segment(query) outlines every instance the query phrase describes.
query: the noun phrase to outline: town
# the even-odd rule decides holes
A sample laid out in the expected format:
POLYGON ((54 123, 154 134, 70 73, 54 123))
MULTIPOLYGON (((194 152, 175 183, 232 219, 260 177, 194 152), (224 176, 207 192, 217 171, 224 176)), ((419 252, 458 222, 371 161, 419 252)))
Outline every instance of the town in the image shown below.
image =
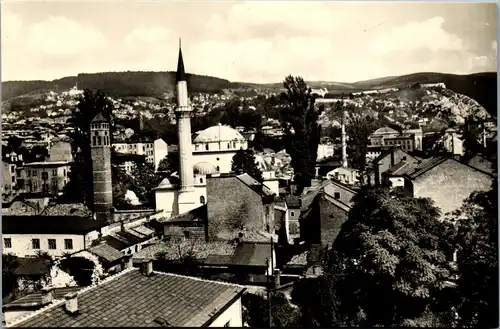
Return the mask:
POLYGON ((175 72, 169 72, 174 87, 158 96, 124 96, 89 87, 80 75, 71 78, 72 86, 39 90, 2 100, 2 299, 2 324, 6 327, 132 327, 344 327, 349 326, 462 327, 498 326, 498 240, 497 137, 496 112, 465 92, 459 92, 451 80, 407 80, 342 91, 287 75, 280 86, 239 85, 216 92, 200 91, 179 38, 175 72))

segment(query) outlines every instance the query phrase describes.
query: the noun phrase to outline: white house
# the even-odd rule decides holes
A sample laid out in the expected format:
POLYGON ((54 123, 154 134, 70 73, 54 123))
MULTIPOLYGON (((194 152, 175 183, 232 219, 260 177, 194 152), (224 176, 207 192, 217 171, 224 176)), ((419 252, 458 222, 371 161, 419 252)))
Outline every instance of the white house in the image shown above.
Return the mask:
POLYGON ((349 185, 354 185, 358 183, 359 183, 359 170, 351 168, 341 167, 339 167, 327 173, 327 175, 326 175, 328 179, 334 179, 339 181, 342 183, 349 185))

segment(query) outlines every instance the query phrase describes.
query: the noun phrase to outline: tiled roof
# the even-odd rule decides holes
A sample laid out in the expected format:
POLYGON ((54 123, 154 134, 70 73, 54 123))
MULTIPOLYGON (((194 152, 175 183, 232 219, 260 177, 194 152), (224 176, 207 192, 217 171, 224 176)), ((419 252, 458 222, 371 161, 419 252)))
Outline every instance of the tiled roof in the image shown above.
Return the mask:
POLYGON ((214 317, 226 307, 234 302, 246 290, 242 286, 165 273, 155 272, 150 276, 145 276, 137 269, 129 269, 109 278, 97 285, 86 288, 78 292, 78 315, 69 315, 64 308, 65 302, 58 302, 17 321, 10 326, 21 327, 64 327, 68 326, 83 327, 187 327, 200 327, 208 325, 214 317))
POLYGON ((50 260, 42 258, 17 258, 18 264, 15 270, 15 274, 21 276, 42 276, 46 275, 50 273, 50 260))
POLYGON ((140 233, 129 230, 121 231, 115 232, 103 238, 106 244, 107 244, 113 248, 121 251, 129 247, 151 239, 151 235, 144 235, 140 233))
POLYGON ((94 123, 98 123, 102 122, 105 123, 109 121, 103 116, 104 115, 100 112, 90 121, 94 123))
POLYGON ((413 171, 415 167, 415 165, 411 163, 404 160, 394 166, 388 169, 384 174, 386 174, 392 176, 400 176, 413 171))
POLYGON ((210 255, 230 256, 234 253, 235 247, 234 245, 224 241, 211 242, 207 242, 200 240, 184 240, 179 242, 171 241, 166 242, 162 241, 159 241, 150 246, 143 249, 133 255, 133 259, 147 259, 154 258, 159 253, 164 253, 165 259, 171 260, 175 260, 179 259, 179 249, 182 251, 192 250, 196 259, 202 260, 206 258, 210 255))
POLYGON ((409 171, 406 175, 411 179, 414 179, 431 169, 437 166, 445 161, 450 158, 445 156, 441 156, 439 157, 435 157, 427 159, 416 165, 410 173, 409 171))
POLYGON ((97 230, 107 225, 105 222, 95 220, 87 217, 71 216, 2 216, 2 233, 5 234, 85 234, 92 231, 97 230))
POLYGON ((230 264, 234 265, 255 266, 266 266, 266 259, 271 260, 271 248, 272 248, 270 243, 254 243, 244 242, 237 246, 233 255, 231 258, 230 264))
POLYGON ((172 217, 158 220, 159 222, 167 224, 170 223, 189 222, 206 221, 207 219, 207 205, 205 204, 188 212, 172 217))
POLYGON ((47 216, 72 216, 91 217, 92 213, 88 207, 81 203, 72 203, 70 204, 64 204, 48 205, 43 211, 40 215, 47 216))
POLYGON ((273 196, 275 193, 272 192, 268 187, 261 183, 260 183, 255 179, 249 175, 245 173, 246 174, 239 175, 235 177, 237 178, 246 185, 259 194, 264 197, 273 196))
MULTIPOLYGON (((37 293, 30 294, 13 301, 7 304, 3 305, 3 308, 16 308, 40 306, 42 305, 42 292, 35 292, 37 293)), ((76 292, 83 288, 80 287, 64 287, 60 288, 54 288, 52 292, 53 294, 53 298, 58 300, 60 299, 64 299, 64 295, 76 292)))
POLYGON ((112 247, 106 243, 102 243, 98 245, 90 248, 89 247, 89 252, 90 252, 96 255, 110 263, 114 262, 124 257, 124 254, 123 254, 118 250, 112 247))

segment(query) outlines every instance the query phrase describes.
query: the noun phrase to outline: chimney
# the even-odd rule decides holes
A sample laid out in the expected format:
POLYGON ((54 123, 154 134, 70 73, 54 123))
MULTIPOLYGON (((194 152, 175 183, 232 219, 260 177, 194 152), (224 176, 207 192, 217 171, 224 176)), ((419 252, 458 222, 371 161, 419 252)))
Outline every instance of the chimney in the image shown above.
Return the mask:
POLYGON ((132 255, 125 255, 122 259, 122 266, 124 270, 127 269, 129 269, 133 267, 133 262, 132 255))
POLYGON ((42 287, 41 292, 42 304, 44 305, 48 304, 52 302, 54 298, 53 291, 54 287, 48 286, 43 288, 42 287))
POLYGON ((65 302, 65 308, 66 312, 71 313, 69 314, 74 314, 78 312, 78 302, 77 293, 69 293, 71 294, 67 294, 64 296, 66 301, 65 302))
POLYGON ((342 114, 341 125, 341 132, 342 152, 342 167, 346 168, 347 166, 347 153, 346 136, 345 123, 347 115, 347 111, 344 110, 342 114))
POLYGON ((279 288, 281 284, 280 283, 281 275, 281 271, 279 269, 275 269, 274 272, 274 281, 275 289, 279 288))
POLYGON ((146 276, 151 276, 153 272, 153 261, 154 260, 150 259, 146 261, 144 261, 141 265, 141 273, 146 276))

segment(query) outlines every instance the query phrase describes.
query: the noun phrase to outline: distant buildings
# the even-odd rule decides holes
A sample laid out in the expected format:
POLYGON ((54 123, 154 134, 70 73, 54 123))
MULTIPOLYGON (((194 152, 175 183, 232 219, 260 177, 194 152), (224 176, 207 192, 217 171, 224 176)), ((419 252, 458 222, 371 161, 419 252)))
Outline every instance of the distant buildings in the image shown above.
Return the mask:
POLYGON ((389 127, 383 127, 378 129, 369 136, 370 145, 375 146, 396 146, 401 147, 402 150, 408 152, 412 152, 415 150, 422 150, 422 142, 423 134, 421 129, 412 129, 404 130, 401 135, 397 130, 389 127))
POLYGON ((141 155, 145 157, 145 161, 149 163, 154 164, 156 171, 158 168, 158 166, 161 160, 165 158, 168 154, 167 145, 163 139, 160 138, 153 141, 136 141, 132 140, 120 141, 114 142, 112 146, 118 153, 126 154, 141 155))

